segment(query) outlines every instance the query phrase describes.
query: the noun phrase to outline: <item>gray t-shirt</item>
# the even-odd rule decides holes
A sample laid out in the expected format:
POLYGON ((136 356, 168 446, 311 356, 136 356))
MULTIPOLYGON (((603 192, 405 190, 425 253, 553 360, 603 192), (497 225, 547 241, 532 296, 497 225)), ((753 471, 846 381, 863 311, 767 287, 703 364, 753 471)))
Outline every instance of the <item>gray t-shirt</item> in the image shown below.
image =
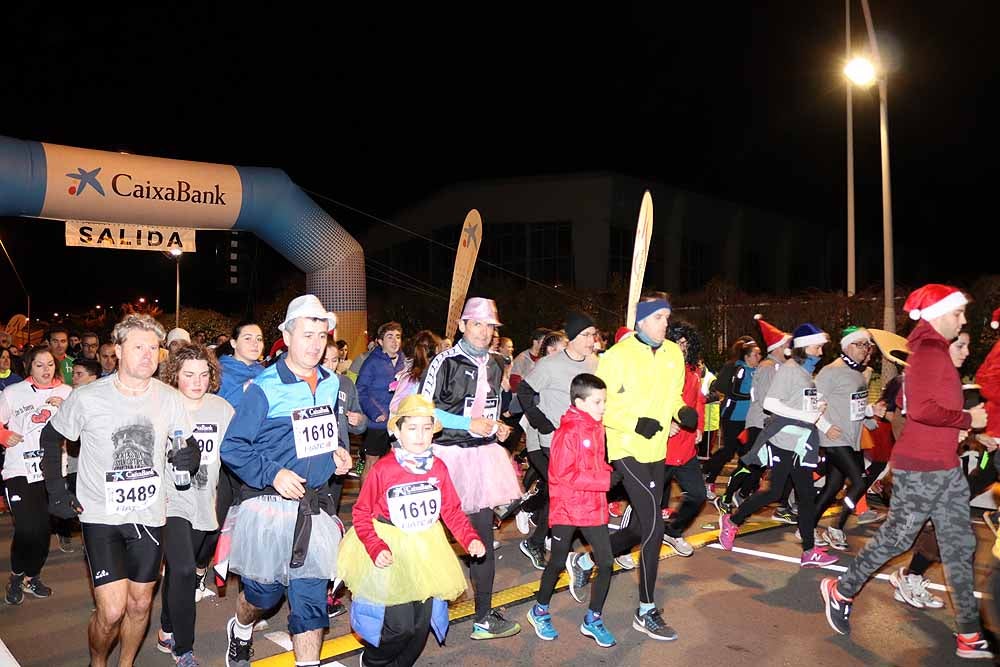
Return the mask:
POLYGON ((862 373, 849 367, 842 359, 837 359, 820 371, 815 380, 816 388, 828 403, 824 417, 829 423, 838 427, 842 433, 839 439, 831 440, 821 429, 820 434, 820 442, 822 447, 850 447, 860 452, 861 430, 865 420, 868 403, 867 383, 862 373))
MULTIPOLYGON (((596 373, 598 362, 596 355, 591 355, 580 361, 572 360, 565 351, 558 354, 548 356, 539 360, 531 371, 524 379, 539 395, 539 409, 557 429, 561 419, 571 405, 569 396, 572 381, 579 373, 596 373)), ((526 430, 526 446, 529 451, 535 451, 542 447, 550 447, 553 434, 542 434, 529 426, 526 430)))
POLYGON ((182 397, 178 391, 156 379, 151 379, 149 387, 141 396, 126 396, 115 385, 116 373, 74 390, 50 422, 57 432, 69 440, 81 440, 77 484, 77 496, 84 509, 80 519, 83 523, 117 525, 131 523, 161 527, 165 522, 164 486, 174 484, 170 474, 164 474, 166 463, 166 444, 171 431, 180 428, 185 438, 191 435, 191 422, 184 408, 182 397))
POLYGON ((746 421, 746 428, 763 428, 766 417, 763 404, 776 373, 778 365, 773 358, 767 358, 758 365, 753 380, 751 391, 751 404, 748 410, 746 421))
POLYGON ((193 529, 207 532, 217 530, 216 500, 221 461, 219 454, 219 447, 235 411, 227 401, 216 395, 206 394, 199 409, 189 413, 193 428, 193 434, 201 450, 201 463, 198 473, 192 477, 191 486, 181 492, 171 483, 165 484, 166 496, 166 516, 187 519, 193 529))
MULTIPOLYGON (((790 409, 785 415, 814 423, 819 415, 815 408, 818 396, 812 376, 798 363, 790 360, 777 367, 765 400, 776 399, 784 407, 790 409), (800 413, 792 415, 792 411, 800 413)), ((793 452, 804 434, 791 427, 774 435, 770 441, 773 446, 793 452)), ((778 414, 782 414, 782 410, 774 410, 778 414)))

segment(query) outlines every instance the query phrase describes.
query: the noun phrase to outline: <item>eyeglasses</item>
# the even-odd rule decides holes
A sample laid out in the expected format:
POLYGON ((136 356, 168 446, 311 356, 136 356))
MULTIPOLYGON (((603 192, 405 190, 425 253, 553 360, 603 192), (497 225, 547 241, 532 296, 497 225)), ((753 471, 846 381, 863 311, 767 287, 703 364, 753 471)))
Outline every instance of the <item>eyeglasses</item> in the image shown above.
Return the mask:
POLYGON ((863 342, 858 342, 852 343, 855 345, 863 349, 869 349, 873 347, 873 343, 870 341, 865 341, 863 342))

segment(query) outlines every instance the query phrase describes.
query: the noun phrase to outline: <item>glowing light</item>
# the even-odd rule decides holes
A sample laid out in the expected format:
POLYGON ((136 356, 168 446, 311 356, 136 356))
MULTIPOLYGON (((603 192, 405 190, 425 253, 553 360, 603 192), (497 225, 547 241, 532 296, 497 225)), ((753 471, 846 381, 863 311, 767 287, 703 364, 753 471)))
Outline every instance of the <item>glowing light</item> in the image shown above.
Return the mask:
POLYGON ((846 64, 844 68, 844 75, 856 85, 866 87, 872 85, 876 79, 876 71, 874 66, 868 59, 861 57, 855 57, 846 64))

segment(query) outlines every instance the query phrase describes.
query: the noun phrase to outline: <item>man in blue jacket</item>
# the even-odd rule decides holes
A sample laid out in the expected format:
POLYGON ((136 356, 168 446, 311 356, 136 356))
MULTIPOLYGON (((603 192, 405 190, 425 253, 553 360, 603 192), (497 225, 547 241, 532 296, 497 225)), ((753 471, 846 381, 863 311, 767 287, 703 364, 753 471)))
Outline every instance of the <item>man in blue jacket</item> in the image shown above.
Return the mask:
POLYGON ((369 420, 368 430, 362 448, 365 458, 364 471, 362 475, 362 484, 367 473, 380 457, 388 453, 390 448, 390 438, 387 429, 387 422, 390 410, 389 406, 400 375, 405 368, 405 357, 401 352, 403 330, 398 322, 387 322, 379 327, 377 334, 377 345, 366 359, 359 372, 356 385, 362 410, 369 420))
POLYGON ((329 624, 326 603, 328 581, 336 577, 335 566, 341 533, 327 485, 330 475, 346 473, 352 463, 348 451, 339 447, 337 409, 339 382, 337 376, 319 365, 325 351, 328 332, 336 328, 336 316, 326 311, 316 296, 304 294, 290 302, 285 320, 279 327, 289 352, 250 383, 219 449, 223 460, 244 483, 238 521, 233 532, 229 569, 242 575, 243 588, 238 600, 236 616, 227 623, 227 667, 249 667, 252 650, 252 628, 265 612, 287 597, 291 609, 287 620, 297 666, 318 666, 323 633, 329 624))

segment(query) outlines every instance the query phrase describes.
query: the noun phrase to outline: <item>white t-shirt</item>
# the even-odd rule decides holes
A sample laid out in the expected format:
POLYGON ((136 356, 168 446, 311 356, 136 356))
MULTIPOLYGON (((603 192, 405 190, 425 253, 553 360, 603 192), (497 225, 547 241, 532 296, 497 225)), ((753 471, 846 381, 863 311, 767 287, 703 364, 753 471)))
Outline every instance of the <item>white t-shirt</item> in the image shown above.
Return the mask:
POLYGON ((61 383, 50 388, 38 388, 30 379, 8 386, 0 395, 0 423, 6 424, 7 428, 23 437, 22 443, 6 449, 2 476, 4 480, 16 477, 27 477, 29 483, 42 482, 40 434, 43 428, 60 409, 46 402, 50 397, 67 398, 72 391, 72 387, 61 383))
POLYGON ((156 379, 151 379, 149 388, 140 396, 126 396, 115 386, 116 373, 74 390, 52 420, 53 427, 68 440, 81 440, 76 495, 84 509, 80 519, 84 523, 115 525, 133 523, 161 527, 165 522, 164 485, 173 485, 172 477, 166 467, 166 445, 172 429, 179 428, 187 439, 192 433, 191 420, 184 407, 181 393, 156 379))

